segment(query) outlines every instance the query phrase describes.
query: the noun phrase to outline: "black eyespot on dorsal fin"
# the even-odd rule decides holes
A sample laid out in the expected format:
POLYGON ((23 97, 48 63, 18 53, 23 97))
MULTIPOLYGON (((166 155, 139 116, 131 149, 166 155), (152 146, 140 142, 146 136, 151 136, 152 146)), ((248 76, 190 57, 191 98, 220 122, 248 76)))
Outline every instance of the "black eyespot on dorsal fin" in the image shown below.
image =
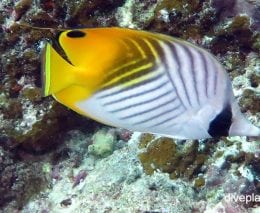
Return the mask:
POLYGON ((73 31, 69 31, 66 35, 71 38, 81 38, 86 36, 86 33, 80 30, 71 30, 73 31))
POLYGON ((209 134, 213 137, 228 136, 229 132, 229 129, 232 123, 232 112, 230 104, 223 108, 223 109, 210 123, 208 131, 209 134))

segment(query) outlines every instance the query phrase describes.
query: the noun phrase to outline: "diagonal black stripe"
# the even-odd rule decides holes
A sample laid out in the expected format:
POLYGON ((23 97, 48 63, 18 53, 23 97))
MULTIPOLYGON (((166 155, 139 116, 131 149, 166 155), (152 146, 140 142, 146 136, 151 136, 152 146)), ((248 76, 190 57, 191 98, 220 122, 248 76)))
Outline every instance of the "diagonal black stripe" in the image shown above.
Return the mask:
POLYGON ((134 79, 137 79, 144 76, 156 71, 157 65, 153 64, 152 67, 148 68, 142 69, 138 71, 128 75, 129 76, 122 77, 118 79, 114 82, 108 85, 101 88, 101 90, 105 90, 116 86, 121 85, 130 81, 134 79))
POLYGON ((109 74, 105 77, 104 82, 105 83, 115 78, 125 74, 132 71, 134 69, 146 64, 150 62, 155 62, 155 57, 151 51, 149 47, 144 40, 137 37, 132 37, 129 39, 125 39, 123 40, 128 46, 131 51, 132 54, 130 58, 125 57, 125 60, 122 60, 121 63, 119 63, 113 66, 114 67, 118 67, 123 65, 123 64, 128 62, 128 63, 133 60, 140 59, 140 61, 136 63, 123 68, 113 72, 113 68, 112 71, 107 73, 109 74), (141 52, 136 45, 138 45, 140 49, 144 52, 145 56, 146 57, 143 57, 141 52), (133 43, 135 42, 136 44, 133 43))
POLYGON ((169 104, 176 100, 176 96, 175 98, 172 98, 172 99, 165 102, 161 104, 158 104, 153 107, 149 109, 144 110, 137 113, 134 113, 130 115, 126 116, 120 117, 120 119, 126 119, 142 115, 143 114, 151 112, 161 107, 169 104))
POLYGON ((206 57, 205 59, 205 54, 203 52, 199 51, 198 52, 203 63, 205 76, 205 82, 203 82, 205 86, 205 88, 204 86, 206 96, 208 99, 208 84, 209 80, 208 77, 209 79, 208 72, 208 63, 206 57))
POLYGON ((136 45, 132 40, 131 38, 126 38, 121 41, 125 42, 126 46, 128 47, 132 54, 131 59, 132 57, 135 58, 142 58, 142 54, 136 45))
POLYGON ((125 64, 130 62, 134 59, 139 59, 138 62, 143 60, 144 59, 140 51, 137 47, 130 39, 126 38, 122 39, 121 40, 122 43, 121 48, 121 57, 123 53, 125 55, 122 57, 116 58, 118 59, 113 62, 115 63, 111 63, 109 68, 106 70, 105 75, 104 77, 107 78, 107 77, 115 72, 114 70, 118 67, 120 67, 125 64))
MULTIPOLYGON (((186 110, 182 110, 182 111, 175 115, 165 119, 164 120, 149 127, 149 128, 159 126, 165 123, 177 118, 180 114, 184 112, 186 110)), ((178 108, 177 106, 173 111, 177 110, 180 106, 179 104, 178 108)), ((173 124, 172 124, 170 125, 175 125, 173 124)))
POLYGON ((211 56, 209 56, 208 59, 209 59, 208 63, 212 69, 210 73, 209 74, 209 78, 210 76, 210 75, 214 75, 213 80, 213 82, 210 82, 210 78, 208 82, 208 87, 213 87, 213 94, 210 95, 216 95, 217 86, 218 76, 217 77, 218 73, 218 68, 215 62, 213 57, 211 56))
MULTIPOLYGON (((164 65, 166 62, 165 55, 163 50, 161 46, 159 45, 158 40, 154 39, 149 37, 150 38, 146 38, 148 42, 152 45, 154 49, 157 53, 159 57, 163 63, 164 65)), ((152 56, 154 61, 155 59, 155 57, 152 51, 149 46, 150 45, 147 45, 145 41, 137 38, 135 38, 135 41, 140 44, 141 42, 142 44, 140 45, 151 59, 152 56)), ((103 98, 115 95, 120 93, 131 89, 132 88, 140 86, 141 86, 143 82, 143 84, 151 82, 149 78, 148 81, 141 82, 128 88, 125 88, 115 92, 108 94, 99 96, 98 98, 103 98)), ((102 88, 102 90, 105 90, 107 88, 102 88)), ((155 80, 157 78, 156 76, 155 80)), ((109 89, 108 87, 107 89, 109 89)))
POLYGON ((214 67, 214 94, 215 96, 217 92, 217 88, 218 76, 218 68, 216 64, 216 63, 212 57, 210 57, 212 63, 214 67))
MULTIPOLYGON (((103 106, 107 106, 112 104, 119 103, 126 100, 131 99, 131 98, 140 96, 150 93, 154 92, 154 91, 159 89, 168 83, 166 80, 165 82, 164 82, 157 86, 152 89, 144 91, 134 94, 122 97, 122 98, 115 100, 104 103, 103 106)), ((115 94, 116 95, 119 93, 115 94)))
POLYGON ((158 42, 159 41, 153 38, 147 38, 147 40, 151 45, 158 56, 162 64, 165 64, 166 58, 163 50, 161 46, 158 42))
POLYGON ((146 59, 142 60, 134 64, 124 67, 123 68, 111 73, 112 74, 108 74, 105 78, 104 77, 103 84, 108 83, 108 82, 113 80, 113 79, 118 77, 123 76, 123 75, 128 73, 139 67, 143 66, 149 63, 150 61, 149 59, 146 59))
MULTIPOLYGON (((185 95, 190 105, 191 105, 191 103, 188 94, 187 90, 183 77, 181 73, 181 64, 180 59, 177 53, 175 46, 171 42, 165 41, 166 43, 170 48, 173 54, 174 60, 176 61, 177 65, 178 66, 176 70, 177 70, 178 75, 179 75, 184 89, 185 95)), ((179 94, 179 92, 175 85, 171 75, 169 72, 175 72, 169 70, 169 67, 166 62, 167 67, 166 69, 168 77, 172 83, 172 84, 174 87, 178 97, 182 104, 185 109, 187 109, 182 100, 179 94)))
MULTIPOLYGON (((162 66, 164 66, 165 72, 173 88, 172 92, 176 94, 182 105, 186 110, 186 106, 183 103, 182 99, 180 97, 179 93, 171 76, 169 67, 164 50, 163 49, 159 43, 157 38, 149 38, 149 42, 153 45, 161 61, 162 66)), ((159 41, 162 41, 168 46, 172 49, 172 48, 176 49, 175 48, 172 43, 165 39, 159 41)), ((177 61, 178 66, 178 70, 180 67, 180 63, 181 62, 177 61)), ((176 51, 175 53, 173 52, 174 55, 176 55, 176 51)), ((183 83, 183 80, 182 81, 183 83)))
MULTIPOLYGON (((123 111, 127 109, 134 108, 132 107, 140 106, 145 104, 150 103, 154 101, 156 101, 166 96, 167 95, 169 95, 170 91, 166 91, 165 93, 161 94, 160 94, 145 101, 142 101, 137 103, 131 104, 129 105, 115 110, 109 111, 107 112, 113 113, 123 111)), ((135 95, 134 97, 136 97, 135 95)))
POLYGON ((150 121, 156 118, 158 118, 166 114, 171 113, 171 112, 177 110, 180 106, 181 108, 181 104, 180 104, 178 105, 176 106, 178 107, 173 107, 165 111, 151 117, 145 119, 141 121, 133 123, 133 125, 143 124, 148 122, 152 122, 150 121))
MULTIPOLYGON (((157 80, 163 77, 165 75, 162 73, 160 74, 159 74, 155 76, 143 81, 144 82, 140 82, 134 85, 129 86, 131 87, 126 87, 121 89, 114 92, 112 92, 108 94, 101 95, 96 98, 101 99, 113 96, 121 93, 127 91, 131 90, 131 89, 140 87, 146 84, 148 84, 157 80)), ((163 86, 162 84, 161 86, 163 86)))
POLYGON ((147 43, 145 42, 146 41, 137 37, 132 38, 137 42, 145 53, 147 58, 149 58, 150 61, 155 62, 156 60, 156 58, 154 54, 147 43))
POLYGON ((189 60, 190 58, 191 64, 191 70, 192 84, 195 91, 197 103, 199 103, 200 106, 200 104, 199 95, 197 85, 196 75, 195 70, 195 66, 194 57, 190 50, 187 46, 180 43, 178 43, 183 49, 188 56, 189 60))

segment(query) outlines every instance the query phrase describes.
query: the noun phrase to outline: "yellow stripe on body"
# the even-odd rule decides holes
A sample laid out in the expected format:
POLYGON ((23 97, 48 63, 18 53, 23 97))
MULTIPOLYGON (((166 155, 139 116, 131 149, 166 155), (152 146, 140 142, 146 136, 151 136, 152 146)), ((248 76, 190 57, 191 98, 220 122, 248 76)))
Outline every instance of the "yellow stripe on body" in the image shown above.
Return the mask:
POLYGON ((139 64, 146 61, 144 60, 149 58, 147 56, 146 54, 142 48, 137 42, 132 39, 128 38, 127 38, 123 40, 120 40, 120 42, 126 49, 126 53, 125 60, 120 63, 112 65, 117 67, 110 69, 106 73, 104 77, 104 81, 109 81, 115 77, 112 76, 118 75, 122 76, 122 74, 126 73, 132 69, 132 65, 134 67, 135 64, 139 64), (128 44, 130 43, 134 44, 131 46, 128 44), (129 67, 131 67, 130 69, 126 69, 129 67))
POLYGON ((124 87, 130 87, 145 81, 146 80, 150 79, 158 75, 159 74, 158 70, 157 72, 152 72, 139 78, 136 78, 129 81, 123 84, 124 87))
MULTIPOLYGON (((135 79, 131 80, 130 76, 134 74, 140 73, 144 72, 153 67, 154 63, 150 62, 151 63, 148 63, 144 65, 130 71, 126 73, 125 74, 118 77, 116 77, 111 80, 103 85, 103 87, 107 87, 116 86, 118 82, 118 85, 121 85, 125 87, 128 82, 123 83, 120 81, 124 78, 129 77, 128 80, 128 81, 132 81, 135 79)), ((153 71, 151 70, 150 70, 151 72, 153 71)))
POLYGON ((120 66, 113 69, 109 70, 104 77, 104 80, 107 76, 108 77, 117 73, 118 72, 119 72, 124 69, 125 69, 130 66, 134 65, 142 61, 143 60, 135 60, 128 63, 124 63, 126 64, 120 65, 120 66))
POLYGON ((129 39, 131 38, 127 39, 128 40, 133 43, 135 47, 139 50, 139 52, 141 55, 143 59, 147 58, 147 56, 145 52, 143 50, 141 46, 142 45, 140 45, 133 39, 129 39))
MULTIPOLYGON (((109 81, 104 83, 106 84, 103 84, 103 88, 109 88, 107 87, 117 86, 117 82, 123 86, 129 85, 133 85, 135 81, 140 83, 140 81, 133 79, 131 79, 131 75, 137 74, 140 72, 141 75, 142 71, 145 76, 145 72, 152 68, 155 64, 160 62, 158 53, 156 51, 152 44, 147 40, 149 39, 142 39, 143 42, 148 46, 149 50, 146 48, 147 52, 144 51, 144 46, 139 44, 143 44, 135 40, 135 38, 129 38, 121 41, 127 49, 132 50, 133 50, 133 47, 129 46, 130 45, 124 41, 128 41, 131 42, 135 46, 138 51, 132 56, 133 60, 129 63, 127 65, 123 65, 117 68, 112 70, 112 72, 108 72, 107 79, 109 81), (148 63, 141 66, 128 71, 126 67, 131 66, 141 62, 148 63), (135 60, 133 59, 137 57, 140 53, 142 60, 135 60), (120 82, 123 78, 127 78, 129 75, 129 79, 127 79, 127 82, 120 82), (156 61, 153 59, 149 61, 150 56, 154 56, 152 58, 155 58, 156 61), (118 74, 118 76, 113 77, 113 75, 115 75, 118 74), (110 75, 112 79, 108 79, 110 75), (126 69, 126 72, 121 70, 126 69), (128 83, 128 82, 132 82, 133 83, 128 83), (119 72, 123 72, 123 74, 121 73, 119 72)), ((154 70, 150 70, 151 72, 154 70)), ((144 78, 145 80, 148 78, 144 78)))
POLYGON ((149 47, 151 51, 153 56, 154 56, 157 61, 158 64, 160 61, 160 60, 159 56, 157 52, 153 46, 149 41, 148 39, 144 39, 144 41, 149 47))

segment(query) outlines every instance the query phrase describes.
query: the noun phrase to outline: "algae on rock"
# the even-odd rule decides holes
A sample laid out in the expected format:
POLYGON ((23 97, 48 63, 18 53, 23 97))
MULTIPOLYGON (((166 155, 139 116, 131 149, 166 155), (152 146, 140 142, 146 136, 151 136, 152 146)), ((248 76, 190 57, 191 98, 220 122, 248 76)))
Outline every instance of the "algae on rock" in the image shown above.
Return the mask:
POLYGON ((115 142, 116 142, 115 137, 112 133, 108 132, 103 132, 105 131, 101 130, 99 131, 93 135, 93 144, 91 145, 89 145, 88 150, 89 153, 102 158, 106 157, 112 154, 114 150, 115 142))
POLYGON ((181 177, 190 179, 197 176, 200 171, 201 166, 203 165, 207 159, 207 154, 199 150, 199 145, 197 141, 191 141, 190 143, 186 143, 184 147, 178 146, 174 140, 169 138, 162 137, 155 139, 151 140, 147 146, 146 150, 139 154, 139 158, 143 166, 145 173, 150 175, 154 173, 155 171, 160 170, 161 172, 170 173, 170 178, 175 179, 181 177))

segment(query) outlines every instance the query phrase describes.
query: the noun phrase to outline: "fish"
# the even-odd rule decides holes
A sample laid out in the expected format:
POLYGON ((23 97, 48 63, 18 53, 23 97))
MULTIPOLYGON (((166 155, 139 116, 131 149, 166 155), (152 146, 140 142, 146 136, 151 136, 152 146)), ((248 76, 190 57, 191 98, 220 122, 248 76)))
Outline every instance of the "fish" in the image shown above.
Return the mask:
POLYGON ((151 133, 178 139, 199 139, 214 138, 224 136, 260 136, 260 129, 249 122, 241 112, 234 96, 230 79, 225 69, 210 52, 204 49, 186 41, 163 34, 131 29, 115 27, 105 27, 103 28, 93 28, 73 29, 61 31, 54 43, 46 42, 41 52, 42 76, 42 87, 44 96, 52 95, 57 101, 78 113, 88 117, 106 125, 128 129, 134 131, 151 133))

